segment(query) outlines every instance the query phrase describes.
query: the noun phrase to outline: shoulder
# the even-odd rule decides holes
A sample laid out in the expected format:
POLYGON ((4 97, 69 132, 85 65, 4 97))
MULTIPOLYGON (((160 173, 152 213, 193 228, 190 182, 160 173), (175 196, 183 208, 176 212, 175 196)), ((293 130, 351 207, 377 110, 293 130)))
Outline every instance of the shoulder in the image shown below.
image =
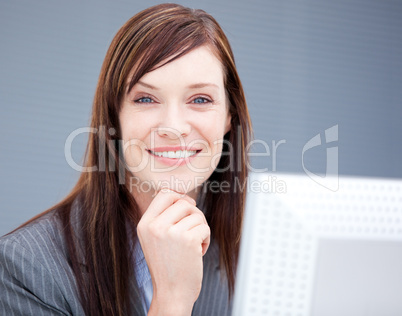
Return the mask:
POLYGON ((69 314, 74 310, 80 309, 76 296, 74 276, 68 262, 67 250, 65 245, 61 226, 56 213, 51 211, 33 222, 0 239, 0 292, 5 293, 0 300, 0 314, 13 314, 26 315, 38 312, 46 315, 69 314))
POLYGON ((37 254, 37 259, 44 259, 49 257, 44 252, 54 251, 54 248, 62 249, 63 243, 61 228, 55 211, 47 213, 34 221, 11 233, 0 238, 0 249, 4 250, 12 248, 24 248, 26 251, 37 254))
POLYGON ((6 236, 0 237, 0 256, 10 259, 16 265, 23 263, 23 260, 29 257, 37 263, 50 270, 57 266, 60 267, 68 268, 67 260, 67 248, 64 241, 63 231, 56 212, 51 211, 36 220, 6 236))

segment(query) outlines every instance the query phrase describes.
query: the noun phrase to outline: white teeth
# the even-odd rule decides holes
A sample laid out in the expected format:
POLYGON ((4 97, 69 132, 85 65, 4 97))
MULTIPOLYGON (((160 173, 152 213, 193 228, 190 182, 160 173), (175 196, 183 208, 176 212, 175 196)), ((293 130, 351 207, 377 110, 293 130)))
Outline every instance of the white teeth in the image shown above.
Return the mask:
POLYGON ((191 157, 197 153, 197 151, 190 151, 184 150, 180 150, 178 151, 169 151, 157 152, 151 151, 151 153, 157 156, 162 157, 175 159, 191 157))

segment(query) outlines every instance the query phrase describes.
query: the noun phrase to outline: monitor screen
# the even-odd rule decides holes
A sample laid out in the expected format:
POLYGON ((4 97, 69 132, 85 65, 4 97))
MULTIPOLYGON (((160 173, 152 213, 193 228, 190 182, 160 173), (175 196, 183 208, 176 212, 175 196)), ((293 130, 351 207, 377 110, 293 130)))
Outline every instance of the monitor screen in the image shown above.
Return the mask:
POLYGON ((233 316, 273 315, 306 316, 381 316, 402 315, 402 180, 328 176, 325 186, 314 181, 308 175, 293 175, 260 173, 249 176, 245 217, 242 236, 233 310, 233 316))

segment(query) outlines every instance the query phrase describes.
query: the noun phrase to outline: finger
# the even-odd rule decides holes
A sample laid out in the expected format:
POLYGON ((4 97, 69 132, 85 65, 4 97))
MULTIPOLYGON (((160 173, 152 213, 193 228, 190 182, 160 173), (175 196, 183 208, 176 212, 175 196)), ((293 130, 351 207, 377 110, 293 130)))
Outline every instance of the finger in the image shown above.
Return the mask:
POLYGON ((162 187, 160 191, 167 192, 171 191, 176 193, 180 195, 182 199, 184 199, 191 203, 191 204, 196 205, 196 201, 192 198, 189 196, 185 194, 171 189, 167 187, 162 187))
MULTIPOLYGON (((174 204, 177 201, 183 197, 175 191, 164 189, 159 192, 152 201, 143 216, 144 219, 149 219, 154 218, 161 214, 163 212, 170 206, 174 204)), ((195 204, 194 200, 187 196, 185 199, 189 201, 190 203, 195 204)))
POLYGON ((192 204, 191 204, 186 200, 182 199, 178 199, 174 204, 170 206, 156 218, 154 219, 156 220, 166 224, 170 226, 175 224, 181 220, 185 217, 191 214, 196 212, 197 208, 192 204))
POLYGON ((192 213, 192 214, 187 216, 183 218, 170 228, 172 229, 181 232, 188 231, 195 227, 199 225, 206 224, 203 218, 200 214, 196 213, 192 213))
POLYGON ((187 195, 180 195, 183 197, 181 198, 187 201, 191 204, 195 206, 196 206, 196 201, 192 198, 187 195))
POLYGON ((189 203, 185 200, 182 199, 177 201, 158 216, 155 220, 160 221, 169 225, 174 225, 180 221, 184 218, 192 214, 197 214, 201 219, 201 223, 207 223, 204 215, 201 210, 200 210, 195 206, 189 203))
POLYGON ((202 250, 202 255, 204 256, 210 244, 210 230, 209 226, 205 224, 201 224, 201 225, 196 226, 189 231, 191 234, 195 234, 200 238, 202 250))

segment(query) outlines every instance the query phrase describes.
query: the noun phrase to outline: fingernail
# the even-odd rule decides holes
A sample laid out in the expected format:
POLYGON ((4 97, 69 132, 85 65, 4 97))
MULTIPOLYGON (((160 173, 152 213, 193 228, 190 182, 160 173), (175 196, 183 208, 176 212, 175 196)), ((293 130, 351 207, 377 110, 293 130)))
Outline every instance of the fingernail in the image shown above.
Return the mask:
POLYGON ((196 205, 196 201, 192 198, 188 196, 185 196, 190 199, 193 204, 196 205))

